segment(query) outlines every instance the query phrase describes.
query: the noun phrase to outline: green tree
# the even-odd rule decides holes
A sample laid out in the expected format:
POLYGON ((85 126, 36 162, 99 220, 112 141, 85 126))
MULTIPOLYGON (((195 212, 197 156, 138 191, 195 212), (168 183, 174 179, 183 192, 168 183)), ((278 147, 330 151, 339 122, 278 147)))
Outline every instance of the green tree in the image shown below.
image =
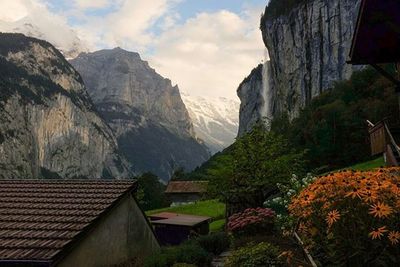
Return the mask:
POLYGON ((238 139, 234 145, 231 153, 219 158, 219 163, 216 167, 209 170, 210 180, 209 190, 211 194, 217 195, 229 203, 229 209, 228 213, 239 211, 249 207, 261 207, 266 199, 277 192, 276 183, 286 183, 290 178, 293 173, 303 173, 303 153, 299 153, 293 150, 287 140, 281 136, 271 131, 266 130, 263 123, 258 123, 251 132, 238 139))
POLYGON ((159 178, 155 175, 151 173, 145 173, 138 177, 137 178, 139 184, 137 196, 139 203, 143 210, 150 210, 157 209, 169 206, 167 199, 164 192, 166 187, 163 183, 160 182, 159 178))

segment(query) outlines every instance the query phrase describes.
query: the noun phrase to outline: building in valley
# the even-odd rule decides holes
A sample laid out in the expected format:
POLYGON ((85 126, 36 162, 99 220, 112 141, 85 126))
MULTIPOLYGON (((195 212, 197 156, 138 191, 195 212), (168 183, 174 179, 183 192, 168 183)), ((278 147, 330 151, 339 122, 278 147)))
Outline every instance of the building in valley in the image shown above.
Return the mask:
POLYGON ((208 182, 204 181, 170 181, 167 186, 165 193, 171 202, 171 206, 177 206, 181 205, 194 203, 202 199, 207 190, 208 182))

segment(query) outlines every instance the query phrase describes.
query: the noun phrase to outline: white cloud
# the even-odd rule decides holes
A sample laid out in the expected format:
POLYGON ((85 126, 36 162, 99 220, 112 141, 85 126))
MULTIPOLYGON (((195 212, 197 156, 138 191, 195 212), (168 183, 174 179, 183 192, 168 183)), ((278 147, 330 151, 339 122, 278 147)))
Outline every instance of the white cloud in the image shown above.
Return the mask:
POLYGON ((28 15, 28 10, 26 4, 27 1, 21 0, 2 0, 0 11, 0 21, 11 22, 17 21, 18 20, 28 15))
POLYGON ((236 98, 236 89, 245 76, 263 59, 264 46, 262 42, 261 34, 258 28, 258 21, 261 11, 257 9, 248 9, 242 16, 228 11, 222 11, 214 13, 202 13, 187 21, 183 25, 177 26, 163 33, 157 41, 154 54, 151 58, 152 65, 163 75, 170 78, 180 86, 181 90, 187 91, 193 95, 202 95, 214 97, 221 96, 236 98))
POLYGON ((148 59, 153 67, 162 75, 169 78, 179 85, 181 89, 195 95, 236 97, 236 88, 243 79, 263 58, 263 44, 260 32, 258 28, 260 15, 264 7, 256 7, 246 6, 242 14, 237 14, 224 10, 213 13, 201 13, 177 25, 181 19, 180 15, 174 7, 182 0, 86 0, 60 1, 70 9, 55 11, 57 6, 53 0, 0 0, 0 31, 18 31, 36 36, 43 32, 43 37, 60 48, 79 47, 79 38, 87 43, 83 46, 93 50, 118 46, 141 53, 144 59, 148 59), (107 15, 86 14, 85 10, 107 8, 111 11, 107 15), (26 28, 26 24, 32 24, 36 29, 26 28), (71 21, 75 21, 74 26, 69 25, 71 21), (53 5, 51 11, 47 5, 53 5))
POLYGON ((71 51, 74 50, 87 50, 85 45, 78 37, 76 32, 69 26, 65 17, 55 14, 48 9, 46 5, 39 1, 35 0, 2 0, 1 6, 0 10, 4 11, 0 13, 0 31, 7 32, 18 32, 30 36, 46 40, 65 52, 69 56, 74 56, 80 51, 71 51), (9 10, 8 20, 3 13, 5 14, 3 7, 14 7, 9 10))
POLYGON ((75 4, 77 7, 82 9, 95 8, 95 9, 104 8, 110 5, 110 0, 75 0, 75 4))

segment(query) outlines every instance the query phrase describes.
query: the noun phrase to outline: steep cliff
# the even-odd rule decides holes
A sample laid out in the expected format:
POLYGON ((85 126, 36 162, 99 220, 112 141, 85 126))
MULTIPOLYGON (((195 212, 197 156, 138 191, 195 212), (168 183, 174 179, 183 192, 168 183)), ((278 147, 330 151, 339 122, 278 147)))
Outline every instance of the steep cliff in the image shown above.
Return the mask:
POLYGON ((117 151, 117 144, 111 130, 95 112, 80 76, 65 59, 60 52, 47 42, 32 38, 28 38, 21 34, 6 34, 0 33, 0 178, 12 179, 17 178, 122 178, 131 175, 117 151))
MULTIPOLYGON (((351 78, 350 77, 355 68, 350 65, 346 64, 361 0, 306 0, 293 6, 291 10, 280 14, 271 14, 267 12, 277 11, 267 7, 265 13, 261 20, 262 37, 268 51, 270 63, 266 63, 264 74, 268 76, 260 79, 264 81, 263 86, 268 88, 255 88, 249 89, 239 88, 239 96, 244 103, 250 102, 254 104, 254 91, 259 91, 259 96, 263 95, 262 91, 269 93, 264 98, 270 101, 257 101, 265 107, 257 107, 261 112, 254 115, 258 120, 265 116, 270 117, 281 112, 288 112, 290 118, 296 117, 300 109, 309 103, 312 98, 318 95, 323 91, 331 88, 335 81, 351 78)), ((245 118, 240 128, 247 128, 252 122, 245 118)), ((245 107, 242 113, 251 113, 245 107)), ((280 4, 275 0, 274 3, 280 4)))
POLYGON ((91 97, 99 111, 111 127, 116 135, 121 149, 126 157, 139 172, 151 171, 165 180, 169 179, 175 168, 182 167, 189 171, 198 166, 210 157, 208 151, 195 137, 193 126, 177 86, 172 86, 171 81, 162 77, 135 53, 116 48, 111 50, 103 50, 92 53, 85 53, 70 62, 81 74, 91 97))

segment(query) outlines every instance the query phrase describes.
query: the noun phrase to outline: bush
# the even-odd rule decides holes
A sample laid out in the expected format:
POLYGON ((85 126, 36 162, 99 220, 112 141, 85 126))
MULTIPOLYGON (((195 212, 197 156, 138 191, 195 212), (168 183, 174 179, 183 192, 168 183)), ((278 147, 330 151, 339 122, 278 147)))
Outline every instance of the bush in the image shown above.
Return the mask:
POLYGON ((267 200, 264 204, 265 207, 273 209, 277 214, 276 218, 276 222, 279 228, 283 231, 287 231, 293 228, 295 222, 292 217, 288 213, 288 208, 291 201, 292 197, 298 194, 305 188, 317 179, 313 176, 311 174, 307 174, 306 178, 299 179, 297 175, 292 175, 291 179, 285 184, 276 184, 280 192, 280 196, 267 200))
POLYGON ((231 233, 236 237, 239 236, 264 233, 272 233, 274 226, 275 212, 268 208, 247 208, 244 212, 235 214, 229 217, 228 228, 231 233))
POLYGON ((225 263, 225 267, 263 267, 268 266, 270 267, 283 266, 283 262, 278 258, 280 252, 278 248, 268 243, 263 242, 256 245, 250 244, 237 250, 233 251, 231 255, 227 259, 225 263))
POLYGON ((218 255, 227 250, 230 246, 230 239, 226 233, 220 232, 222 233, 216 233, 205 236, 200 237, 195 240, 198 244, 200 246, 206 251, 215 255, 218 255))
POLYGON ((327 259, 324 265, 345 266, 396 266, 400 261, 400 234, 399 230, 400 206, 400 168, 388 168, 365 172, 357 171, 344 171, 321 177, 309 186, 294 198, 289 208, 290 212, 300 221, 299 232, 304 237, 305 241, 314 251, 322 254, 327 259))
POLYGON ((172 266, 173 267, 196 267, 196 265, 183 263, 177 263, 172 266))
POLYGON ((193 264, 198 266, 205 267, 210 266, 212 258, 211 258, 210 254, 197 244, 195 243, 186 243, 179 246, 167 248, 162 249, 160 252, 148 258, 145 264, 146 267, 171 267, 176 263, 180 263, 193 264))

